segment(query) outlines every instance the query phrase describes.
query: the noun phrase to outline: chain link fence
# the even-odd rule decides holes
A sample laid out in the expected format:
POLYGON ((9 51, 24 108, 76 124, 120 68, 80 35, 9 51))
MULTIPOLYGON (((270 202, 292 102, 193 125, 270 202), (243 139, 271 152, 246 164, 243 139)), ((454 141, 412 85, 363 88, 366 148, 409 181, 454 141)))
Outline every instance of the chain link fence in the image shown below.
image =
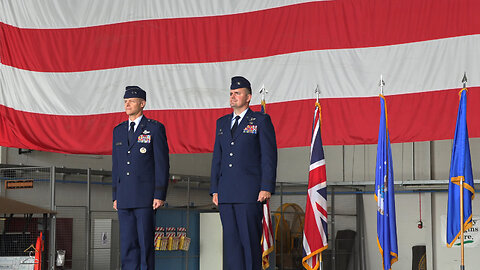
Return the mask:
MULTIPOLYGON (((120 251, 118 217, 116 212, 112 209, 111 190, 111 178, 109 172, 48 167, 20 167, 16 168, 0 168, 0 196, 44 209, 48 213, 55 210, 56 215, 45 215, 41 213, 23 213, 0 212, 0 269, 33 269, 33 265, 37 262, 35 248, 38 236, 42 231, 44 248, 43 252, 42 269, 92 269, 97 270, 120 269, 120 251)), ((306 185, 298 184, 292 185, 281 183, 270 202, 275 242, 275 248, 270 257, 270 269, 301 269, 304 216, 304 209, 306 202, 306 185)), ((359 221, 364 217, 358 215, 358 206, 363 204, 355 199, 357 195, 333 195, 333 189, 329 188, 328 208, 329 220, 329 248, 324 253, 325 269, 350 269, 360 261, 358 257, 358 237, 359 221), (351 211, 338 213, 334 204, 349 204, 351 211)), ((168 191, 167 202, 169 209, 189 210, 212 211, 213 204, 208 194, 209 182, 192 179, 178 181, 172 178, 168 191)), ((198 260, 199 254, 183 254, 178 269, 197 269, 191 259, 198 260)), ((161 252, 155 258, 163 263, 176 258, 170 257, 169 253, 161 252)), ((182 225, 189 229, 189 214, 182 225)))
POLYGON ((0 258, 0 269, 32 269, 35 264, 41 263, 43 269, 119 269, 119 256, 118 231, 107 230, 99 225, 100 220, 105 221, 118 225, 116 213, 112 211, 91 211, 96 208, 101 209, 107 205, 111 206, 111 183, 108 179, 109 172, 85 170, 48 167, 16 167, 12 168, 0 168, 0 197, 13 201, 12 206, 22 203, 27 204, 27 208, 43 209, 45 213, 55 212, 51 215, 46 216, 36 212, 32 214, 21 211, 17 213, 13 210, 0 206, 0 227, 1 231, 0 258), (40 253, 36 250, 37 238, 43 232, 43 261, 34 256, 40 253), (107 249, 111 255, 112 263, 102 264, 107 249), (104 244, 107 239, 109 246, 104 244), (92 201, 91 196, 96 196, 92 201), (101 239, 99 245, 97 239, 101 239))
POLYGON ((0 208, 0 215, 3 215, 0 219, 0 244, 0 269, 32 269, 37 265, 41 265, 43 269, 47 269, 47 265, 50 263, 48 254, 52 250, 49 244, 50 238, 49 230, 52 220, 52 210, 50 197, 45 198, 43 194, 49 194, 50 186, 51 172, 50 168, 40 167, 31 167, 27 168, 4 168, 0 169, 0 194, 3 200, 3 204, 0 208))

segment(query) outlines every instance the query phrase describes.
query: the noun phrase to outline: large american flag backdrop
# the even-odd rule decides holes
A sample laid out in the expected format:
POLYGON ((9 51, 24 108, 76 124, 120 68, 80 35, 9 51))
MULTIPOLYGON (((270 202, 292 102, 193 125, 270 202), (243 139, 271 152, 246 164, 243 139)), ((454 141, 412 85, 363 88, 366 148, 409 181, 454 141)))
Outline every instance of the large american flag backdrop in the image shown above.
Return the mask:
MULTIPOLYGON (((279 148, 306 146, 310 144, 312 104, 316 85, 320 88, 323 113, 323 141, 325 145, 360 144, 376 144, 379 112, 378 103, 378 83, 381 73, 386 81, 385 94, 388 99, 392 142, 452 139, 461 78, 466 71, 469 78, 469 137, 480 137, 480 123, 475 116, 480 115, 480 27, 480 0, 401 0, 274 1, 258 0, 147 0, 139 1, 117 0, 7 0, 0 3, 0 145, 4 146, 69 153, 110 154, 112 128, 124 119, 122 95, 126 85, 138 85, 147 90, 147 116, 165 123, 171 153, 199 153, 212 151, 216 118, 231 111, 228 107, 229 77, 241 74, 249 79, 257 91, 263 83, 269 91, 269 113, 273 119, 279 148)), ((259 111, 260 96, 256 90, 251 104, 259 111)))

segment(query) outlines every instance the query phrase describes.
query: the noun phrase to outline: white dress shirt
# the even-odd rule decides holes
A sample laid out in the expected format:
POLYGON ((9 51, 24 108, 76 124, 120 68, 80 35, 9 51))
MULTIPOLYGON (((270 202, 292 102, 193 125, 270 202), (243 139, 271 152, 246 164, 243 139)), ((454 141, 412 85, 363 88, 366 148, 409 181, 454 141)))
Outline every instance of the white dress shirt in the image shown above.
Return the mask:
MULTIPOLYGON (((238 121, 238 126, 242 120, 249 109, 248 107, 247 109, 243 111, 243 112, 238 115, 239 116, 240 116, 239 120, 238 121)), ((235 122, 235 117, 238 116, 234 114, 236 113, 231 114, 233 115, 232 117, 231 124, 231 128, 232 128, 235 122)))
POLYGON ((129 118, 128 122, 128 126, 130 130, 130 123, 133 122, 135 122, 134 131, 135 132, 137 128, 138 127, 140 122, 143 117, 143 115, 142 115, 138 117, 133 121, 131 121, 129 118))

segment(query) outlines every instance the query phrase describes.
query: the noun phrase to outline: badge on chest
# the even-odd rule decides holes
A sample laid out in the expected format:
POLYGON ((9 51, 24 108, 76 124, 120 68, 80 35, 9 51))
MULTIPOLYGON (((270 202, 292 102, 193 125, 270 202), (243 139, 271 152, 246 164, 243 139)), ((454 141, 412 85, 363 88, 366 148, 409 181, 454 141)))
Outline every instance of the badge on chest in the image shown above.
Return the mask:
POLYGON ((140 143, 150 143, 151 141, 151 135, 141 135, 137 137, 139 138, 138 139, 137 142, 140 143))
POLYGON ((251 124, 248 125, 244 128, 243 133, 252 134, 257 134, 257 125, 249 125, 251 124))

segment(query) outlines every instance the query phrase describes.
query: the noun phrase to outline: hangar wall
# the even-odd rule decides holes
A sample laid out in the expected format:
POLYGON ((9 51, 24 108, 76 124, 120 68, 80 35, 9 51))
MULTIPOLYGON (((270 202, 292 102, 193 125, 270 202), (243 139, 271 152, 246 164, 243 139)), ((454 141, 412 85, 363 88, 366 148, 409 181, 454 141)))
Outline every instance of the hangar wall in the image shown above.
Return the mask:
MULTIPOLYGON (((410 267, 412 255, 411 246, 422 244, 427 246, 428 269, 454 269, 458 267, 459 253, 458 249, 447 249, 442 240, 441 216, 446 214, 447 191, 427 190, 420 193, 418 191, 400 192, 396 195, 398 241, 400 258, 392 269, 406 269, 410 267), (419 199, 423 200, 421 207, 424 226, 421 230, 416 227, 419 217, 419 199)), ((436 180, 447 180, 449 172, 452 140, 441 141, 392 144, 395 177, 395 181, 436 180)), ((328 182, 373 182, 376 151, 376 145, 358 145, 354 146, 325 146, 328 182)), ((111 156, 72 155, 35 151, 20 155, 18 149, 2 148, 0 159, 2 164, 42 166, 54 166, 72 168, 85 168, 111 170, 111 156)), ((279 149, 278 182, 302 184, 307 184, 308 157, 309 147, 279 149)), ((363 197, 367 269, 381 269, 380 258, 376 242, 376 205, 372 194, 364 194, 363 197)), ((208 179, 210 171, 211 154, 171 154, 171 174, 196 175, 208 179)), ((355 194, 337 194, 335 198, 335 230, 348 229, 356 230, 355 212, 355 194)), ((56 200, 67 202, 71 205, 82 205, 85 201, 85 194, 78 191, 78 184, 65 184, 58 189, 59 195, 56 200)), ((100 211, 111 211, 110 187, 106 186, 95 186, 92 192, 92 209, 100 211)), ((292 195, 272 197, 271 210, 276 210, 282 203, 293 202, 304 208, 306 197, 299 192, 292 195)), ((191 199, 196 205, 209 206, 208 183, 192 187, 191 199)), ((167 198, 171 206, 185 205, 185 186, 171 184, 167 198)), ((471 138, 470 142, 474 178, 478 179, 480 174, 480 138, 471 138)), ((38 200, 47 196, 49 191, 46 186, 36 194, 37 198, 24 196, 21 192, 9 193, 13 199, 38 200)), ((466 250, 466 265, 475 265, 480 263, 480 257, 474 255, 480 248, 471 248, 466 250)), ((480 201, 474 199, 474 215, 480 215, 480 201)), ((329 210, 331 210, 331 195, 328 196, 329 210)))
MULTIPOLYGON (((407 143, 392 144, 395 180, 448 180, 451 154, 452 140, 444 140, 442 141, 407 143)), ((374 170, 376 155, 376 145, 348 145, 346 146, 324 146, 327 169, 327 181, 374 181, 374 170)), ((111 170, 111 156, 91 155, 73 155, 35 151, 24 154, 19 154, 18 149, 2 147, 0 159, 2 164, 45 166, 54 166, 72 168, 85 168, 111 170)), ((307 183, 309 159, 309 147, 279 149, 278 182, 307 183)), ((210 173, 211 153, 203 154, 170 154, 171 174, 193 175, 209 177, 210 173)), ((480 138, 471 138, 470 143, 474 176, 480 175, 480 138)))

